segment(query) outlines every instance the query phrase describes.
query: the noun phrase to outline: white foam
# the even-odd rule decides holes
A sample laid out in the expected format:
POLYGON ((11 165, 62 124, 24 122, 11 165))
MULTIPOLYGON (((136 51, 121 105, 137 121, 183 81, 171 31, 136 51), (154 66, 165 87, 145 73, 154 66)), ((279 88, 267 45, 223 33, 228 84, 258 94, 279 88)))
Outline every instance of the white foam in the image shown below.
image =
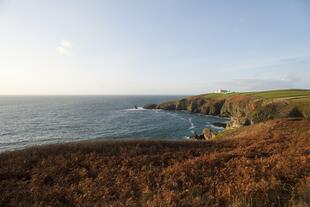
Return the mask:
POLYGON ((142 107, 136 107, 138 108, 134 108, 126 109, 126 111, 138 111, 147 110, 142 107))
MULTIPOLYGON (((189 127, 190 130, 196 128, 196 127, 192 121, 192 118, 189 118, 188 120, 190 124, 190 129, 189 127)), ((193 131, 192 130, 192 132, 193 132, 193 131)))
POLYGON ((170 112, 168 112, 166 113, 173 117, 177 117, 178 115, 176 113, 170 112))
POLYGON ((220 130, 224 129, 224 127, 215 126, 212 124, 211 123, 211 128, 217 129, 220 130))

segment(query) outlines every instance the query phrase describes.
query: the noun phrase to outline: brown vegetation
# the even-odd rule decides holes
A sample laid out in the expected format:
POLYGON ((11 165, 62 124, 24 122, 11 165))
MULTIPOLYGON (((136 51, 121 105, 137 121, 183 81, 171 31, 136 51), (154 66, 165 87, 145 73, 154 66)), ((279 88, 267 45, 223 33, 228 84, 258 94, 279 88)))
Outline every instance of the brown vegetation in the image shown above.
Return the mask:
POLYGON ((85 142, 38 147, 0 154, 0 206, 171 206, 308 206, 310 197, 310 119, 287 119, 266 122, 234 130, 218 140, 209 141, 103 141, 85 142))

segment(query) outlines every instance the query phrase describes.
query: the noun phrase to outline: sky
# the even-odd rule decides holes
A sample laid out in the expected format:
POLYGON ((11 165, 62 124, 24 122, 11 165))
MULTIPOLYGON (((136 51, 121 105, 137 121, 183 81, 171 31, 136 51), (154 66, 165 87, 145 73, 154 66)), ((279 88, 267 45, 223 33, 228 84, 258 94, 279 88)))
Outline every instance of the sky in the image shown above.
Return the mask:
POLYGON ((310 0, 259 0, 255 1, 241 0, 92 0, 0 0, 0 95, 59 95, 142 94, 197 94, 211 92, 220 88, 235 91, 246 91, 288 88, 310 88, 310 0))

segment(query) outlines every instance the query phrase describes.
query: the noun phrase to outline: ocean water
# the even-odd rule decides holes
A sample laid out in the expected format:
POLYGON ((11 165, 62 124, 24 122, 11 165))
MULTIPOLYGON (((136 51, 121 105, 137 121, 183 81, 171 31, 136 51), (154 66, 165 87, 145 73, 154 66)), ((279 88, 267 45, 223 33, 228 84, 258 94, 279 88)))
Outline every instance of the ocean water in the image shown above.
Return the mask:
POLYGON ((12 150, 26 147, 36 145, 95 139, 112 139, 116 138, 123 139, 184 139, 189 136, 195 131, 200 134, 203 128, 209 127, 216 131, 221 129, 213 126, 212 122, 227 122, 227 119, 211 116, 207 116, 185 112, 180 112, 157 110, 146 110, 141 107, 148 103, 155 103, 182 98, 182 96, 0 96, 0 151, 12 150), (137 105, 138 109, 133 108, 137 105))

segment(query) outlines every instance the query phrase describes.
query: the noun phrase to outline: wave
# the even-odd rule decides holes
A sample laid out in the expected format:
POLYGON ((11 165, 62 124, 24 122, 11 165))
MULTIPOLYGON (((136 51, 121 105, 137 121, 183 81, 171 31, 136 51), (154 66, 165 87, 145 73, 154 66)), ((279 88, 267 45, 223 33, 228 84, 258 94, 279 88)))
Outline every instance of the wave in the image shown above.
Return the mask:
MULTIPOLYGON (((192 121, 192 118, 189 118, 188 120, 190 124, 190 128, 189 129, 191 130, 196 128, 196 127, 192 121)), ((192 130, 192 132, 193 132, 193 131, 192 130)))
POLYGON ((220 130, 224 129, 224 127, 214 126, 216 125, 211 124, 211 128, 217 129, 220 130))
POLYGON ((147 110, 142 107, 136 107, 138 108, 134 108, 126 109, 126 111, 140 111, 147 110))
POLYGON ((150 109, 156 113, 163 112, 165 110, 161 109, 150 109))

